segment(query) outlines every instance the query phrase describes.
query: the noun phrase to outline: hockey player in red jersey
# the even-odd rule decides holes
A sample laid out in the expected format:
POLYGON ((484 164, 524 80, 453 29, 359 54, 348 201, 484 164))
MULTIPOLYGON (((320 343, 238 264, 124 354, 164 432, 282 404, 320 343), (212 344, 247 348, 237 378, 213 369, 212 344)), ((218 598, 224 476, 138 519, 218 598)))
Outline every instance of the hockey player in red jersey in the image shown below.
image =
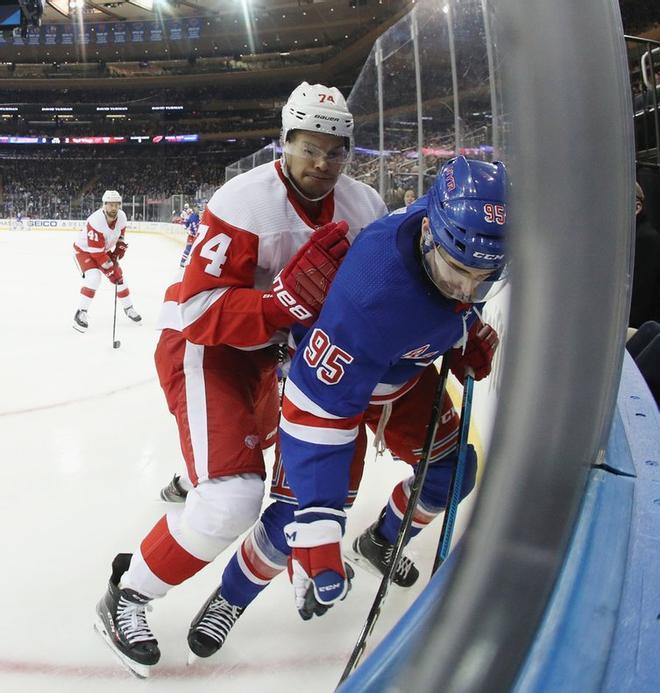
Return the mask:
POLYGON ((88 328, 87 312, 104 274, 112 284, 117 285, 117 295, 127 316, 136 323, 141 323, 141 317, 134 309, 128 287, 124 284, 122 271, 118 261, 124 256, 128 246, 125 240, 125 233, 127 225, 127 217, 121 208, 122 198, 116 190, 106 190, 102 197, 102 207, 89 216, 74 245, 75 256, 83 276, 83 285, 81 289, 79 305, 74 317, 73 328, 84 333, 88 328))
POLYGON ((282 157, 236 177, 218 189, 206 206, 187 266, 167 291, 158 326, 162 331, 154 359, 170 412, 176 417, 187 474, 191 483, 183 504, 174 505, 147 534, 134 554, 119 554, 114 561, 108 590, 97 606, 97 629, 127 666, 144 677, 161 656, 157 642, 146 621, 145 608, 152 599, 164 596, 170 588, 183 582, 213 560, 258 518, 263 495, 265 473, 263 450, 275 443, 279 411, 276 370, 291 327, 296 324, 311 325, 319 312, 329 286, 353 237, 387 210, 375 190, 341 173, 352 152, 353 119, 338 89, 303 83, 293 91, 282 111, 282 157))

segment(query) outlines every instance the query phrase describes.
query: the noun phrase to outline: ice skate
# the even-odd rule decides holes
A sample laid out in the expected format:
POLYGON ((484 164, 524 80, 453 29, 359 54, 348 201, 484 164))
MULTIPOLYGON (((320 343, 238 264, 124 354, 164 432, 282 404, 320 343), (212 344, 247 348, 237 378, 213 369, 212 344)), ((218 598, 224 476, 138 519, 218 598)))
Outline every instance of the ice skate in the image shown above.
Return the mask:
POLYGON ((74 317, 73 328, 81 333, 85 333, 88 329, 88 325, 87 310, 81 309, 76 311, 74 317))
POLYGON ((206 658, 216 653, 223 645, 229 632, 245 609, 234 605, 226 601, 220 594, 220 588, 210 596, 191 624, 188 636, 188 642, 190 649, 188 664, 192 664, 197 658, 206 658))
POLYGON ((184 503, 188 493, 179 482, 180 475, 175 474, 167 486, 161 489, 160 494, 161 499, 167 502, 171 502, 184 503))
POLYGON ((149 676, 151 666, 155 665, 160 659, 160 650, 146 619, 146 612, 150 599, 132 589, 119 589, 119 582, 130 563, 131 554, 118 554, 113 561, 111 575, 107 591, 96 607, 97 616, 94 626, 123 665, 132 673, 140 678, 145 678, 149 676))
MULTIPOLYGON (((394 552, 394 545, 389 543, 380 533, 378 529, 380 519, 354 540, 350 551, 346 553, 346 558, 362 568, 381 578, 385 573, 394 552)), ((419 577, 419 572, 412 561, 405 556, 401 556, 398 566, 392 577, 392 583, 402 587, 411 587, 419 577)))
POLYGON ((142 319, 133 306, 128 307, 123 309, 127 317, 136 323, 141 323, 142 319))

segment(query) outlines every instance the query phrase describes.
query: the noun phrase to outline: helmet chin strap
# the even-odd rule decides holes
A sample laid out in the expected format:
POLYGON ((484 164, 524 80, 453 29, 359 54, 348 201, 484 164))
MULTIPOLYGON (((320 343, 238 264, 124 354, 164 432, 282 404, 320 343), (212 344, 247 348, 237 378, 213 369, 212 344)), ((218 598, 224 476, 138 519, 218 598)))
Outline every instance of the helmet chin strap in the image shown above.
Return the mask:
POLYGON ((287 167, 286 162, 286 158, 284 152, 282 152, 282 171, 284 175, 297 193, 306 200, 310 202, 315 202, 320 201, 326 197, 332 192, 333 188, 324 194, 318 197, 313 198, 306 195, 298 186, 290 174, 287 167))

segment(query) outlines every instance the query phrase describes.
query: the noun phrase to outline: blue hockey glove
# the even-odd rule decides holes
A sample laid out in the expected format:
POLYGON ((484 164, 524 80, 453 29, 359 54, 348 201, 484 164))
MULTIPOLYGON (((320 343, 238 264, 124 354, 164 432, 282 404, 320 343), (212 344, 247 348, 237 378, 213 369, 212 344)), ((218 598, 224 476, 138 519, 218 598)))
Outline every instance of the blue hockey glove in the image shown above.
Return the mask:
POLYGON ((326 508, 309 508, 295 513, 296 521, 285 526, 285 534, 289 546, 293 549, 289 561, 289 576, 294 588, 296 607, 303 620, 309 620, 314 615, 321 616, 337 601, 344 599, 349 590, 354 571, 342 561, 341 543, 346 517, 345 512, 326 508))

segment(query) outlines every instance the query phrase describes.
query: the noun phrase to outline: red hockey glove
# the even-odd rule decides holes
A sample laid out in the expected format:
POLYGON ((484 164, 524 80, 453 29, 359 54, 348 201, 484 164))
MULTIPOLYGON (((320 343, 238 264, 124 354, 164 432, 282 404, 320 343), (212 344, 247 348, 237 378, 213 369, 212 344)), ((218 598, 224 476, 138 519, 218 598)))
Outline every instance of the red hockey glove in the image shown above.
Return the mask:
POLYGON ((106 273, 106 275, 111 282, 115 284, 119 285, 123 283, 123 273, 118 263, 114 263, 113 268, 106 273))
POLYGON ((341 541, 346 515, 341 511, 324 508, 312 508, 295 512, 296 521, 286 525, 284 529, 288 544, 293 549, 288 564, 289 577, 294 589, 296 607, 303 620, 310 620, 314 615, 321 616, 338 601, 344 599, 350 588, 354 574, 350 566, 344 564, 341 551, 341 541))
POLYGON ((288 327, 296 321, 310 327, 318 316, 332 281, 350 245, 346 237, 348 226, 344 221, 328 223, 317 230, 276 277, 270 293, 264 294, 264 312, 267 322, 277 327, 288 327))
POLYGON ((102 272, 104 273, 111 283, 119 285, 123 282, 123 274, 119 264, 112 259, 109 254, 105 254, 105 257, 99 266, 102 272))
POLYGON ((115 260, 119 260, 123 258, 127 249, 128 245, 121 236, 116 243, 114 250, 112 255, 115 260))
POLYGON ((477 320, 469 330, 464 354, 462 348, 456 348, 449 351, 447 355, 449 362, 449 367, 454 375, 463 383, 468 368, 473 370, 475 380, 479 381, 490 374, 493 357, 499 343, 499 338, 496 331, 489 325, 477 320))

